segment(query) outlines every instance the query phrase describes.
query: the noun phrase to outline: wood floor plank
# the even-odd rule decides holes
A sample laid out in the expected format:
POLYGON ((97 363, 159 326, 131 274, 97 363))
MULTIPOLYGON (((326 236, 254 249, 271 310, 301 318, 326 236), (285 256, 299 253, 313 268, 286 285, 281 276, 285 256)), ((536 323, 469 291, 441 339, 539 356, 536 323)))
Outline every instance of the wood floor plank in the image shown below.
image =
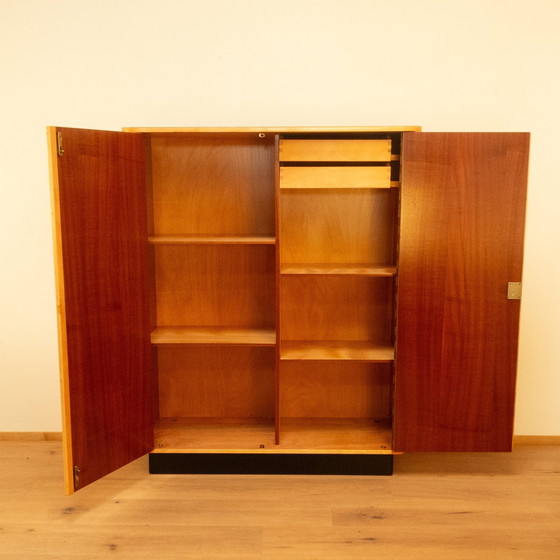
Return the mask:
POLYGON ((0 442, 0 560, 49 560, 113 558, 142 560, 149 559, 258 560, 262 559, 287 560, 376 558, 435 560, 556 560, 560 555, 560 446, 517 446, 512 454, 408 454, 394 457, 396 474, 391 477, 291 476, 148 475, 146 457, 138 460, 69 497, 63 494, 61 443, 54 441, 0 442))
POLYGON ((29 528, 25 526, 5 526, 1 534, 10 542, 10 551, 0 550, 0 559, 32 558, 91 558, 102 557, 110 554, 117 558, 126 558, 153 559, 155 549, 165 551, 164 559, 203 558, 259 558, 262 551, 262 530, 255 528, 207 527, 191 527, 171 526, 166 529, 150 527, 146 524, 135 526, 117 524, 110 527, 102 527, 93 531, 84 531, 82 527, 68 526, 55 532, 47 525, 41 525, 35 528, 29 528), (18 555, 18 550, 25 551, 18 555), (174 548, 168 547, 171 542, 174 548))

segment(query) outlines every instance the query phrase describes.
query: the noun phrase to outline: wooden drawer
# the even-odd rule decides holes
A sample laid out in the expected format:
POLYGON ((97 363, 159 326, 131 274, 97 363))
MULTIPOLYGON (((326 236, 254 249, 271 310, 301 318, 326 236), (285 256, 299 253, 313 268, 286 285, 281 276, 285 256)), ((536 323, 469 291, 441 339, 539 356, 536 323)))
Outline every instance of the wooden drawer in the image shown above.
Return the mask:
POLYGON ((330 162, 391 162, 391 139, 385 139, 280 139, 280 161, 287 162, 297 161, 330 162))
POLYGON ((349 167, 325 166, 321 167, 280 167, 280 188, 287 189, 292 188, 307 188, 311 189, 330 188, 390 188, 391 171, 389 166, 349 167))

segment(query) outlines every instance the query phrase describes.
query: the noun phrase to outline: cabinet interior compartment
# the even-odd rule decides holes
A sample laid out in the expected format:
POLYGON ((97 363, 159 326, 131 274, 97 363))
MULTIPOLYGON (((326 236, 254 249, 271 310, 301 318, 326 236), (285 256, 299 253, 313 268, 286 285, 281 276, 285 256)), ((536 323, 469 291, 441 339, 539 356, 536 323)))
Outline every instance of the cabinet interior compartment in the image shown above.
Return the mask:
POLYGON ((153 135, 151 139, 151 177, 153 196, 153 226, 150 231, 156 236, 274 236, 274 176, 275 146, 273 134, 262 138, 255 134, 234 134, 228 135, 206 134, 153 135))
POLYGON ((392 364, 349 361, 294 361, 282 361, 281 367, 280 400, 280 442, 284 447, 319 449, 364 449, 381 452, 391 449, 391 420, 392 364))
POLYGON ((399 189, 391 188, 391 139, 280 139, 279 147, 273 135, 153 134, 149 140, 150 166, 148 176, 152 286, 153 343, 158 384, 158 419, 155 430, 156 450, 269 449, 284 452, 300 449, 361 449, 381 453, 390 448, 390 408, 393 359, 393 304, 396 269, 396 227, 399 189), (279 318, 282 332, 276 333, 279 318))
POLYGON ((397 270, 397 228, 399 195, 398 176, 391 164, 399 156, 392 153, 393 138, 297 138, 280 140, 279 207, 279 359, 279 439, 281 447, 321 450, 359 450, 370 453, 390 453, 392 446, 391 412, 394 353, 394 293, 397 270))
POLYGON ((281 271, 292 268, 300 268, 304 274, 307 265, 331 265, 334 269, 338 264, 352 269, 361 268, 382 268, 395 266, 395 234, 397 214, 398 189, 290 189, 281 191, 280 208, 280 249, 281 271))
POLYGON ((393 289, 393 282, 391 278, 383 278, 356 276, 314 275, 291 275, 282 277, 280 288, 282 306, 280 314, 282 327, 281 356, 285 345, 289 347, 296 342, 324 342, 327 349, 331 344, 347 342, 350 347, 353 343, 377 346, 387 346, 392 344, 392 334, 393 313, 392 309, 393 289))
POLYGON ((160 135, 151 135, 149 146, 151 166, 148 179, 150 206, 149 226, 152 261, 152 343, 155 349, 158 391, 158 418, 155 429, 156 450, 251 449, 273 446, 275 435, 275 282, 275 211, 274 178, 275 145, 274 136, 262 137, 256 134, 182 134, 160 135))
POLYGON ((179 345, 159 345, 157 351, 159 395, 159 420, 156 425, 155 436, 156 449, 251 449, 274 446, 275 391, 275 351, 273 347, 260 347, 236 345, 179 345))
POLYGON ((157 327, 185 327, 274 329, 275 319, 275 260, 274 247, 265 245, 162 245, 155 248, 155 294, 157 327))

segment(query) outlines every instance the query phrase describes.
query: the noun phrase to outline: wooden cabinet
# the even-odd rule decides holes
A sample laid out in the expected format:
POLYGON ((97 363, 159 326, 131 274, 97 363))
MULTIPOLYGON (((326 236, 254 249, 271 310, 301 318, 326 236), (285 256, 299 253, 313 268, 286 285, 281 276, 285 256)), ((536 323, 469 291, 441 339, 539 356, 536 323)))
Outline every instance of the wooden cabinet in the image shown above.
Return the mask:
POLYGON ((391 473, 394 451, 499 451, 511 448, 519 302, 507 298, 507 283, 520 281, 529 134, 520 133, 422 133, 415 127, 342 128, 142 129, 109 132, 49 127, 56 258, 67 492, 72 492, 149 451, 152 472, 391 473))

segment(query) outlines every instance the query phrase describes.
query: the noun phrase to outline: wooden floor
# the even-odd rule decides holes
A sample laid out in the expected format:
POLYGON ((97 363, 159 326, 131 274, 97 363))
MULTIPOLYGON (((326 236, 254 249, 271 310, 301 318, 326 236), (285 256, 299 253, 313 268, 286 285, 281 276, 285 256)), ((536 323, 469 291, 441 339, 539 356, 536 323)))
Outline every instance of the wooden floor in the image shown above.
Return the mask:
POLYGON ((396 457, 396 474, 392 477, 233 476, 148 475, 145 457, 70 497, 63 496, 60 442, 0 442, 0 560, 28 560, 121 558, 166 560, 181 559, 345 559, 509 559, 560 559, 560 446, 518 446, 513 454, 413 454, 396 457))

